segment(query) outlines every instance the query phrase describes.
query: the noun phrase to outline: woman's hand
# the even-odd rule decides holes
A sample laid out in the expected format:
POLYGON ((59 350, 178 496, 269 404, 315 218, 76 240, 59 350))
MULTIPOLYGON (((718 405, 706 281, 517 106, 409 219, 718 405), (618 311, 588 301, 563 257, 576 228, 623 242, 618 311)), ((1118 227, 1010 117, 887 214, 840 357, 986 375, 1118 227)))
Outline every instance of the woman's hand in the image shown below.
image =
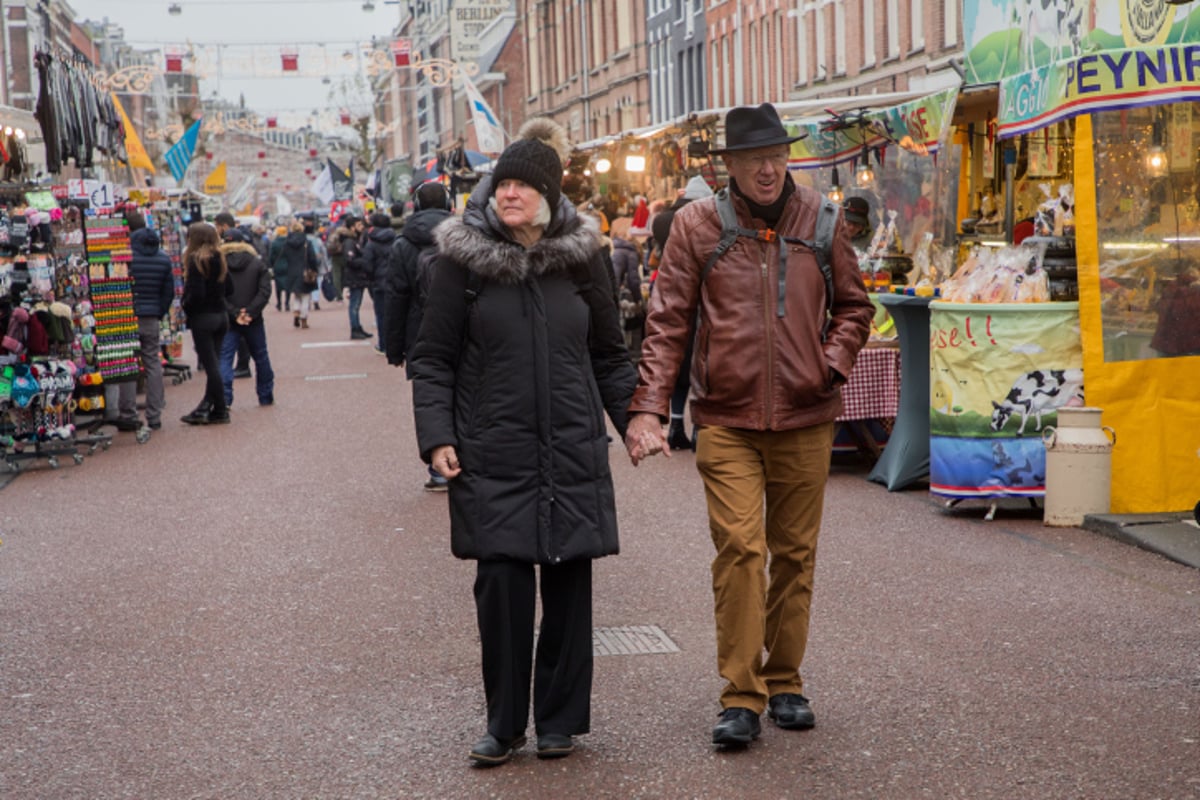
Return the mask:
POLYGON ((458 476, 462 471, 454 445, 444 445, 434 449, 431 456, 431 466, 443 477, 450 480, 458 476))

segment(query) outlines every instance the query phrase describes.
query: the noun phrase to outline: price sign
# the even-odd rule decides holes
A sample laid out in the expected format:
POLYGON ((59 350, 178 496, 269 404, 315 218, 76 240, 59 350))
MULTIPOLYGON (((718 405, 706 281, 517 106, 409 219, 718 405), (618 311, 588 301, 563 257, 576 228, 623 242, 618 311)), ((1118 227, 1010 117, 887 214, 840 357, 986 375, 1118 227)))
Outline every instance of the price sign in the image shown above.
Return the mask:
POLYGON ((114 184, 108 182, 88 181, 86 182, 94 184, 89 195, 89 199, 92 207, 99 211, 107 211, 111 210, 116 201, 115 188, 114 184))

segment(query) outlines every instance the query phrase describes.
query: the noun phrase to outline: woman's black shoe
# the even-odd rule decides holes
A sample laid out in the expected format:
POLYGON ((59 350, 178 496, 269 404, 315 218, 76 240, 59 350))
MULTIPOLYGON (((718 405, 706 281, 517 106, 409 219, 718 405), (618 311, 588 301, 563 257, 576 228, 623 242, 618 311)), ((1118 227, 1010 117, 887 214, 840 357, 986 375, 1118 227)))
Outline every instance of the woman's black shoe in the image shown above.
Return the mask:
POLYGON ((537 759, 554 759, 568 756, 574 751, 574 744, 571 736, 560 734, 540 734, 537 738, 537 759))
POLYGON ((524 746, 527 740, 523 734, 508 740, 500 739, 489 733, 477 742, 472 748, 469 755, 470 759, 478 766, 496 766, 507 762, 512 756, 513 752, 524 746))
POLYGON ((230 415, 227 409, 226 411, 219 412, 213 411, 208 413, 207 424, 228 424, 230 421, 230 415))
POLYGON ((209 412, 198 409, 180 418, 183 422, 190 425, 205 425, 209 424, 209 412))

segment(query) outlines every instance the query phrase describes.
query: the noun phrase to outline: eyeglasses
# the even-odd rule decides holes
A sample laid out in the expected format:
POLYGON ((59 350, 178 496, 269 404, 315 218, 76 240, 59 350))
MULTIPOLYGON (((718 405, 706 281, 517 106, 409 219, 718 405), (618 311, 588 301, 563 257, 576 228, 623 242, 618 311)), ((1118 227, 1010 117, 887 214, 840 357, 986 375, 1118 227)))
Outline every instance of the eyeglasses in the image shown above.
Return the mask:
POLYGON ((734 160, 746 165, 752 166, 756 169, 760 169, 765 165, 769 165, 777 167, 786 167, 790 155, 789 151, 779 151, 774 153, 755 155, 737 154, 733 155, 734 160))

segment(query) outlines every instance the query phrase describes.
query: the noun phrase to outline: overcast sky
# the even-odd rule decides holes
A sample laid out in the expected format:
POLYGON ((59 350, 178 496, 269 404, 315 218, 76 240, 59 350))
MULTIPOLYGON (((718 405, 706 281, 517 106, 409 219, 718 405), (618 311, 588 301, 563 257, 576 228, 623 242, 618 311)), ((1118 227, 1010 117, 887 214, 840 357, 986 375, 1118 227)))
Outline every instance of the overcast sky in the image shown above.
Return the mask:
POLYGON ((244 93, 246 105, 264 116, 278 116, 282 125, 301 126, 315 110, 334 118, 339 107, 351 106, 353 111, 369 109, 369 94, 345 84, 366 67, 361 46, 374 36, 386 41, 399 18, 398 4, 374 0, 374 12, 362 11, 363 0, 68 0, 80 19, 106 20, 123 28, 127 41, 140 49, 184 47, 191 41, 203 79, 201 91, 207 98, 215 92, 234 102, 244 93), (282 49, 294 49, 299 55, 298 72, 280 78, 282 49), (179 15, 168 14, 168 8, 174 1, 182 8, 179 15), (331 83, 322 84, 321 76, 329 74, 331 83))

